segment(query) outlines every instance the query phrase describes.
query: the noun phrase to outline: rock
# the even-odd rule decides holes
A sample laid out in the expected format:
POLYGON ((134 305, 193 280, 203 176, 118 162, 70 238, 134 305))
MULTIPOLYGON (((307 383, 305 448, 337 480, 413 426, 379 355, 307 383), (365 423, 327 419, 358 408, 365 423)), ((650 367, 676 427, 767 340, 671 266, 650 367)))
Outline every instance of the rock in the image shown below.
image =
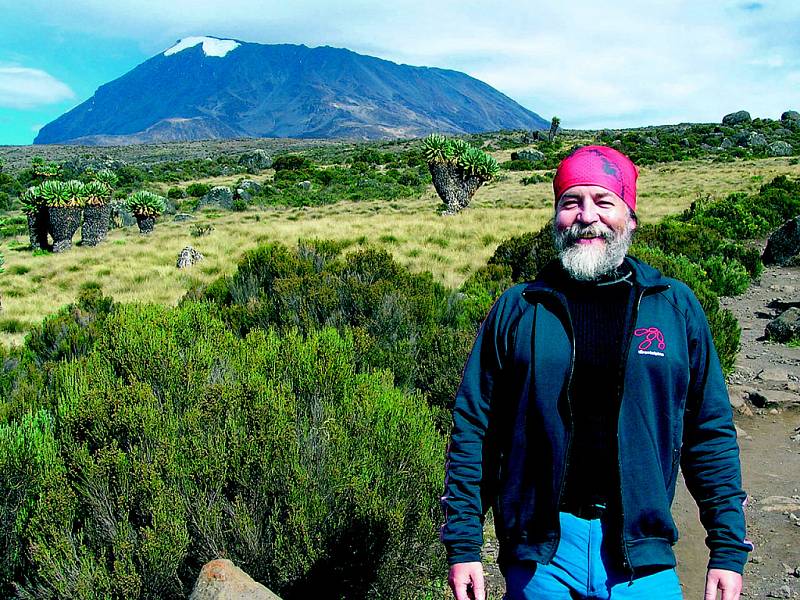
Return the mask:
POLYGON ((729 149, 735 146, 734 142, 728 137, 724 138, 720 144, 720 148, 723 149, 729 149))
POLYGON ((305 191, 309 191, 311 188, 311 182, 307 180, 297 183, 297 186, 305 191))
POLYGON ((192 220, 195 218, 193 215, 186 213, 179 213, 174 216, 173 221, 178 222, 184 222, 192 220))
POLYGON ((772 409, 796 406, 800 406, 800 396, 790 392, 775 390, 760 390, 750 393, 750 400, 757 408, 768 408, 772 409))
POLYGON ((777 589, 767 593, 767 598, 792 598, 792 591, 789 585, 785 585, 777 589))
POLYGON ((736 112, 725 115, 722 120, 722 124, 730 126, 739 124, 744 123, 748 123, 752 121, 750 114, 746 111, 742 110, 736 112))
POLYGON ((791 156, 793 152, 793 146, 787 142, 783 141, 775 141, 767 146, 767 154, 772 157, 791 156))
POLYGON ((254 581, 250 576, 227 559, 216 559, 203 566, 190 596, 190 600, 280 600, 280 597, 271 592, 268 588, 254 581))
POLYGON ((239 159, 239 164, 246 167, 249 172, 253 172, 269 168, 272 166, 273 162, 271 157, 264 149, 256 149, 242 154, 239 159))
MULTIPOLYGON (((766 336, 773 341, 784 343, 794 339, 800 339, 800 308, 796 307, 791 307, 771 322, 766 327, 766 336)), ((783 381, 788 381, 788 373, 787 378, 783 381)))
POLYGON ((757 132, 750 132, 747 137, 747 146, 754 148, 762 147, 767 145, 767 141, 766 137, 762 134, 757 132))
POLYGON ((781 382, 787 382, 789 379, 789 375, 787 370, 778 368, 769 368, 767 369, 763 369, 757 374, 756 378, 763 381, 781 382))
POLYGON ((648 136, 644 138, 644 143, 651 146, 658 146, 659 142, 657 138, 653 136, 648 136))
POLYGON ((222 208, 231 209, 233 204, 234 196, 232 190, 225 186, 215 186, 205 195, 199 200, 199 206, 210 205, 217 205, 222 208))
POLYGON ((751 390, 743 386, 731 385, 728 389, 730 405, 734 408, 738 408, 745 405, 745 400, 749 397, 751 390))
POLYGON ((252 196, 257 194, 261 190, 261 186, 257 182, 247 179, 239 183, 235 191, 235 197, 243 200, 249 203, 252 199, 252 196))
POLYGON ((511 156, 511 160, 526 160, 534 163, 542 161, 545 159, 545 155, 541 152, 535 149, 526 149, 517 152, 513 152, 511 156))
POLYGON ((787 221, 769 237, 767 244, 762 257, 765 264, 776 264, 784 266, 791 264, 800 254, 800 215, 787 221))
POLYGON ((769 496, 760 501, 761 510, 767 512, 791 512, 800 510, 800 498, 796 497, 776 496, 769 496))
POLYGON ((735 425, 736 434, 739 439, 751 440, 753 439, 745 430, 741 428, 737 425, 735 425))
POLYGON ((800 123, 800 112, 792 110, 788 110, 783 112, 780 118, 781 122, 784 124, 800 123))
POLYGON ((191 246, 186 246, 179 254, 176 267, 180 269, 189 267, 204 259, 204 256, 191 246))

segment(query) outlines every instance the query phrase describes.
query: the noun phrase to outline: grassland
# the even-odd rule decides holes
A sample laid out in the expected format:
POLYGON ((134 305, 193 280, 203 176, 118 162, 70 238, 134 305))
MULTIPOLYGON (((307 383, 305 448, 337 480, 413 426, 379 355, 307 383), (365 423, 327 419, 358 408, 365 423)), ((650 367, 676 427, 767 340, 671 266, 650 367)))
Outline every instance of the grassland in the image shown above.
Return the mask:
MULTIPOLYGON (((505 172, 495 181, 480 189, 471 206, 460 214, 444 217, 438 214, 440 202, 431 185, 420 197, 388 201, 344 202, 318 207, 252 209, 246 212, 198 211, 193 221, 177 223, 165 216, 150 237, 140 236, 136 227, 110 231, 108 240, 98 247, 76 247, 64 254, 32 256, 26 236, 4 239, 0 249, 6 260, 6 271, 0 278, 0 295, 3 307, 0 317, 0 339, 7 344, 20 344, 28 327, 75 299, 82 284, 94 281, 117 300, 174 304, 195 282, 205 283, 234 270, 241 253, 263 242, 276 241, 291 245, 304 238, 348 240, 352 245, 371 244, 385 247, 402 263, 418 271, 427 270, 449 287, 456 287, 473 271, 485 263, 503 239, 540 228, 551 216, 552 194, 550 183, 522 185, 520 179, 534 172, 505 172), (192 244, 206 259, 189 270, 177 270, 175 263, 181 248, 192 244), (196 225, 212 225, 212 233, 196 238, 190 233, 196 225)), ((774 158, 720 163, 703 160, 661 164, 641 169, 639 184, 639 216, 644 223, 683 211, 698 197, 722 198, 735 191, 751 192, 780 173, 800 177, 800 167, 794 159, 774 158)), ((501 162, 510 158, 510 151, 499 151, 492 154, 501 162)), ((203 180, 215 184, 230 184, 235 178, 203 180)), ((271 177, 268 171, 254 177, 260 182, 271 177)))

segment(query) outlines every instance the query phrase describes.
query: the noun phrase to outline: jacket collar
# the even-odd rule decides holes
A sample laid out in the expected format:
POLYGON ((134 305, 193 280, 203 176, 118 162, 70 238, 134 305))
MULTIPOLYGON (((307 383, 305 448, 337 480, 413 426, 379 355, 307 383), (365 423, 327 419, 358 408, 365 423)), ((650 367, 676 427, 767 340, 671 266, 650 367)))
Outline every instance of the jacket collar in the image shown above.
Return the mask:
MULTIPOLYGON (((646 293, 659 291, 669 288, 669 283, 658 270, 631 256, 626 256, 625 261, 630 267, 633 274, 634 286, 639 288, 646 293)), ((522 293, 524 297, 531 297, 540 293, 561 295, 557 287, 557 283, 564 275, 557 258, 546 265, 537 276, 536 280, 528 284, 522 293)))

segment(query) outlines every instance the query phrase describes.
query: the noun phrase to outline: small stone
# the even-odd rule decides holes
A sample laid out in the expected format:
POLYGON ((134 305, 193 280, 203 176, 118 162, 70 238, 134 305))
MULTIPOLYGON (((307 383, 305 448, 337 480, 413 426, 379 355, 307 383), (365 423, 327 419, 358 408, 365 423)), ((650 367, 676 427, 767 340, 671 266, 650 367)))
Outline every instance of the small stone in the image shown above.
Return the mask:
POLYGON ((743 386, 733 385, 728 387, 729 399, 730 405, 734 408, 738 408, 745 404, 745 399, 749 397, 751 390, 743 386))
POLYGON ((754 555, 750 557, 750 562, 756 564, 761 564, 763 560, 761 556, 757 555, 754 555))
POLYGON ((179 254, 176 267, 180 269, 189 267, 204 259, 204 256, 191 246, 186 246, 179 254))
POLYGON ((800 405, 800 395, 790 392, 778 390, 762 390, 752 391, 749 398, 756 407, 771 409, 770 413, 777 414, 777 408, 786 407, 791 407, 800 405))
POLYGON ((263 585, 256 582, 246 573, 227 559, 216 559, 203 566, 190 596, 190 600, 280 600, 280 598, 263 585))
POLYGON ((752 410, 746 403, 736 409, 739 414, 746 416, 752 417, 754 414, 752 410))
POLYGON ((787 370, 778 368, 770 368, 761 370, 758 374, 756 378, 764 381, 781 382, 785 382, 789 380, 789 375, 787 370))

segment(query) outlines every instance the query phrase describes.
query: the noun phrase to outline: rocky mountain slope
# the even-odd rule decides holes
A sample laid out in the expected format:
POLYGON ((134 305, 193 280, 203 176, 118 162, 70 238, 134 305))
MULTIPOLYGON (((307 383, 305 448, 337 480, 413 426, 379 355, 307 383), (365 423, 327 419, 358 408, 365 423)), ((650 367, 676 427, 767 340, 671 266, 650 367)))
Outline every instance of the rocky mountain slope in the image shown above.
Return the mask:
POLYGON ((247 137, 346 138, 374 139, 422 136, 434 131, 455 134, 507 129, 544 129, 549 123, 485 83, 458 71, 402 65, 338 48, 297 45, 268 45, 205 37, 188 38, 143 63, 121 77, 100 87, 94 96, 41 129, 34 144, 73 143, 91 145, 107 145, 247 137))

